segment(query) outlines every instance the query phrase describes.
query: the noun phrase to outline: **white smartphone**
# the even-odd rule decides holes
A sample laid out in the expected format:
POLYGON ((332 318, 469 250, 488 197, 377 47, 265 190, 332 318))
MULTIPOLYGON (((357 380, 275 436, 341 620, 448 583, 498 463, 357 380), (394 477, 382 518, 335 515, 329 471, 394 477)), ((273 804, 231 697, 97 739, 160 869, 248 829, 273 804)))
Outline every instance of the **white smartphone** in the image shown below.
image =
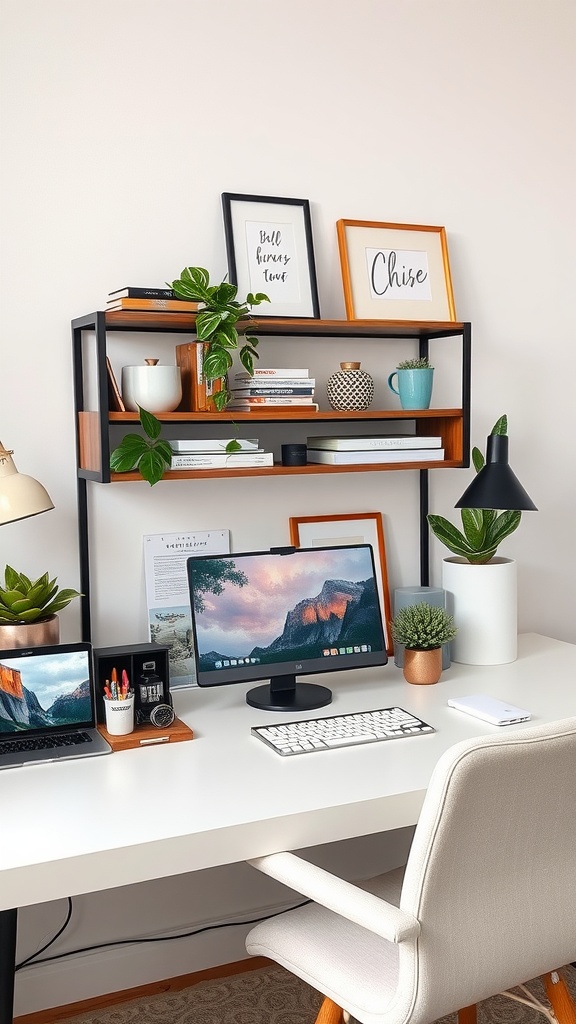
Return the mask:
POLYGON ((531 718, 531 712, 501 700, 485 695, 479 694, 460 698, 450 698, 447 702, 449 706, 494 725, 502 726, 526 721, 531 718))

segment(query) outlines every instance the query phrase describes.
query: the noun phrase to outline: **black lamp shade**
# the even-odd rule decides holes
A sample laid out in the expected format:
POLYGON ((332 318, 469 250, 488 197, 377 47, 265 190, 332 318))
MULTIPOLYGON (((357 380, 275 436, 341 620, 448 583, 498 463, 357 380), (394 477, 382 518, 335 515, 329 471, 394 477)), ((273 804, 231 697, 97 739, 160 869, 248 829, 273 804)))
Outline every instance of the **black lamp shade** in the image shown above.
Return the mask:
POLYGON ((471 483, 455 506, 457 508, 476 508, 523 511, 528 509, 536 512, 537 508, 518 480, 508 463, 508 445, 509 439, 507 435, 490 434, 487 439, 486 463, 471 483))

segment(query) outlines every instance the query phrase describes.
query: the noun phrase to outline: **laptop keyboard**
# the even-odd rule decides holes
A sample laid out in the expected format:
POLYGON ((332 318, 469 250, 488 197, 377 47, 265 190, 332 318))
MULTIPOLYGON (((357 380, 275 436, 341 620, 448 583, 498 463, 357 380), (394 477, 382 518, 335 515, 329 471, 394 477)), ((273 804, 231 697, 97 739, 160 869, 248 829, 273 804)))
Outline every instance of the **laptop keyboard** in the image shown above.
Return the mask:
POLYGON ((430 725, 399 707, 394 707, 367 712, 359 712, 346 715, 325 717, 251 728, 252 734, 266 743, 282 756, 304 753, 429 734, 435 731, 430 725))
POLYGON ((0 754, 18 753, 23 751, 51 749, 56 747, 69 746, 73 746, 93 741, 91 735, 86 732, 77 732, 44 737, 35 737, 21 738, 0 742, 0 754))

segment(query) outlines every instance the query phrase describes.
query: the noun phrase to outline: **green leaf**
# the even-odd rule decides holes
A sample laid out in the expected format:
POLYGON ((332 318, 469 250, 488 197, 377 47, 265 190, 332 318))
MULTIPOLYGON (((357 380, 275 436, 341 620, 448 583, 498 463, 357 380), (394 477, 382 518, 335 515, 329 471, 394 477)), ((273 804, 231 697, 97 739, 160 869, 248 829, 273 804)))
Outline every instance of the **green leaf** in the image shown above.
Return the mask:
POLYGON ((507 435, 508 428, 507 423, 507 415, 502 415, 497 421, 493 427, 491 431, 491 435, 507 435))
POLYGON ((484 456, 480 450, 476 446, 472 450, 472 459, 474 467, 477 473, 483 468, 485 464, 485 460, 484 456))
POLYGON ((447 547, 456 554, 468 558, 470 553, 474 553, 474 550, 465 537, 453 524, 443 517, 435 514, 428 514, 427 518, 430 527, 435 536, 447 547))
POLYGON ((167 467, 165 460, 157 450, 153 449, 149 449, 141 458, 138 468, 143 478, 152 486, 162 478, 167 467))
POLYGON ((486 538, 490 545, 496 547, 508 536, 518 528, 521 520, 522 513, 517 510, 506 510, 496 517, 486 538))
POLYGON ((232 439, 227 443, 225 450, 227 453, 231 453, 236 452, 241 450, 241 445, 236 439, 232 439))
POLYGON ((118 448, 113 450, 110 456, 110 468, 116 472, 127 472, 137 467, 139 461, 147 450, 149 446, 145 439, 139 435, 131 434, 126 434, 118 448))
POLYGON ((233 362, 232 358, 227 350, 219 346, 213 346, 204 359, 204 372, 208 379, 215 379, 219 377, 224 377, 233 362))
POLYGON ((223 281, 216 287, 212 296, 212 301, 224 305, 232 302, 236 299, 237 291, 237 287, 227 281, 223 281))
MULTIPOLYGON (((213 398, 216 410, 220 412, 224 410, 230 398, 230 392, 226 389, 224 389, 214 394, 213 398)), ((232 441, 228 444, 237 444, 237 442, 232 441)), ((229 446, 227 446, 225 451, 229 451, 229 446)))
POLYGON ((263 293, 256 293, 256 295, 250 292, 247 296, 246 301, 250 306, 258 305, 265 301, 270 302, 269 297, 263 293))
POLYGON ((159 437, 161 430, 161 422, 151 413, 139 406, 138 408, 140 421, 143 428, 148 437, 153 440, 159 437))
POLYGON ((221 312, 216 312, 209 310, 198 312, 196 319, 196 332, 197 336, 200 341, 209 341, 220 327, 223 318, 221 312))
POLYGON ((483 510, 464 508, 461 511, 461 516, 464 534, 468 543, 473 550, 482 550, 485 542, 486 528, 486 524, 483 514, 483 510))

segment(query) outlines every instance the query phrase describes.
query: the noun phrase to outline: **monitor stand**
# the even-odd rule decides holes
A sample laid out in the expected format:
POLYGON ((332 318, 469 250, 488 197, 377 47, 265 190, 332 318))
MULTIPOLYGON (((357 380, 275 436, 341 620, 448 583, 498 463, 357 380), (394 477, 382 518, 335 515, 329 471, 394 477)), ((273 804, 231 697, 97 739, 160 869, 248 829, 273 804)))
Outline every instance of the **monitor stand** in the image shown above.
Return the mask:
POLYGON ((269 684, 265 684, 251 689, 246 695, 246 702, 251 706, 261 710, 298 712, 311 710, 323 707, 332 702, 332 691, 326 687, 316 684, 297 682, 295 675, 283 675, 271 679, 269 684))

